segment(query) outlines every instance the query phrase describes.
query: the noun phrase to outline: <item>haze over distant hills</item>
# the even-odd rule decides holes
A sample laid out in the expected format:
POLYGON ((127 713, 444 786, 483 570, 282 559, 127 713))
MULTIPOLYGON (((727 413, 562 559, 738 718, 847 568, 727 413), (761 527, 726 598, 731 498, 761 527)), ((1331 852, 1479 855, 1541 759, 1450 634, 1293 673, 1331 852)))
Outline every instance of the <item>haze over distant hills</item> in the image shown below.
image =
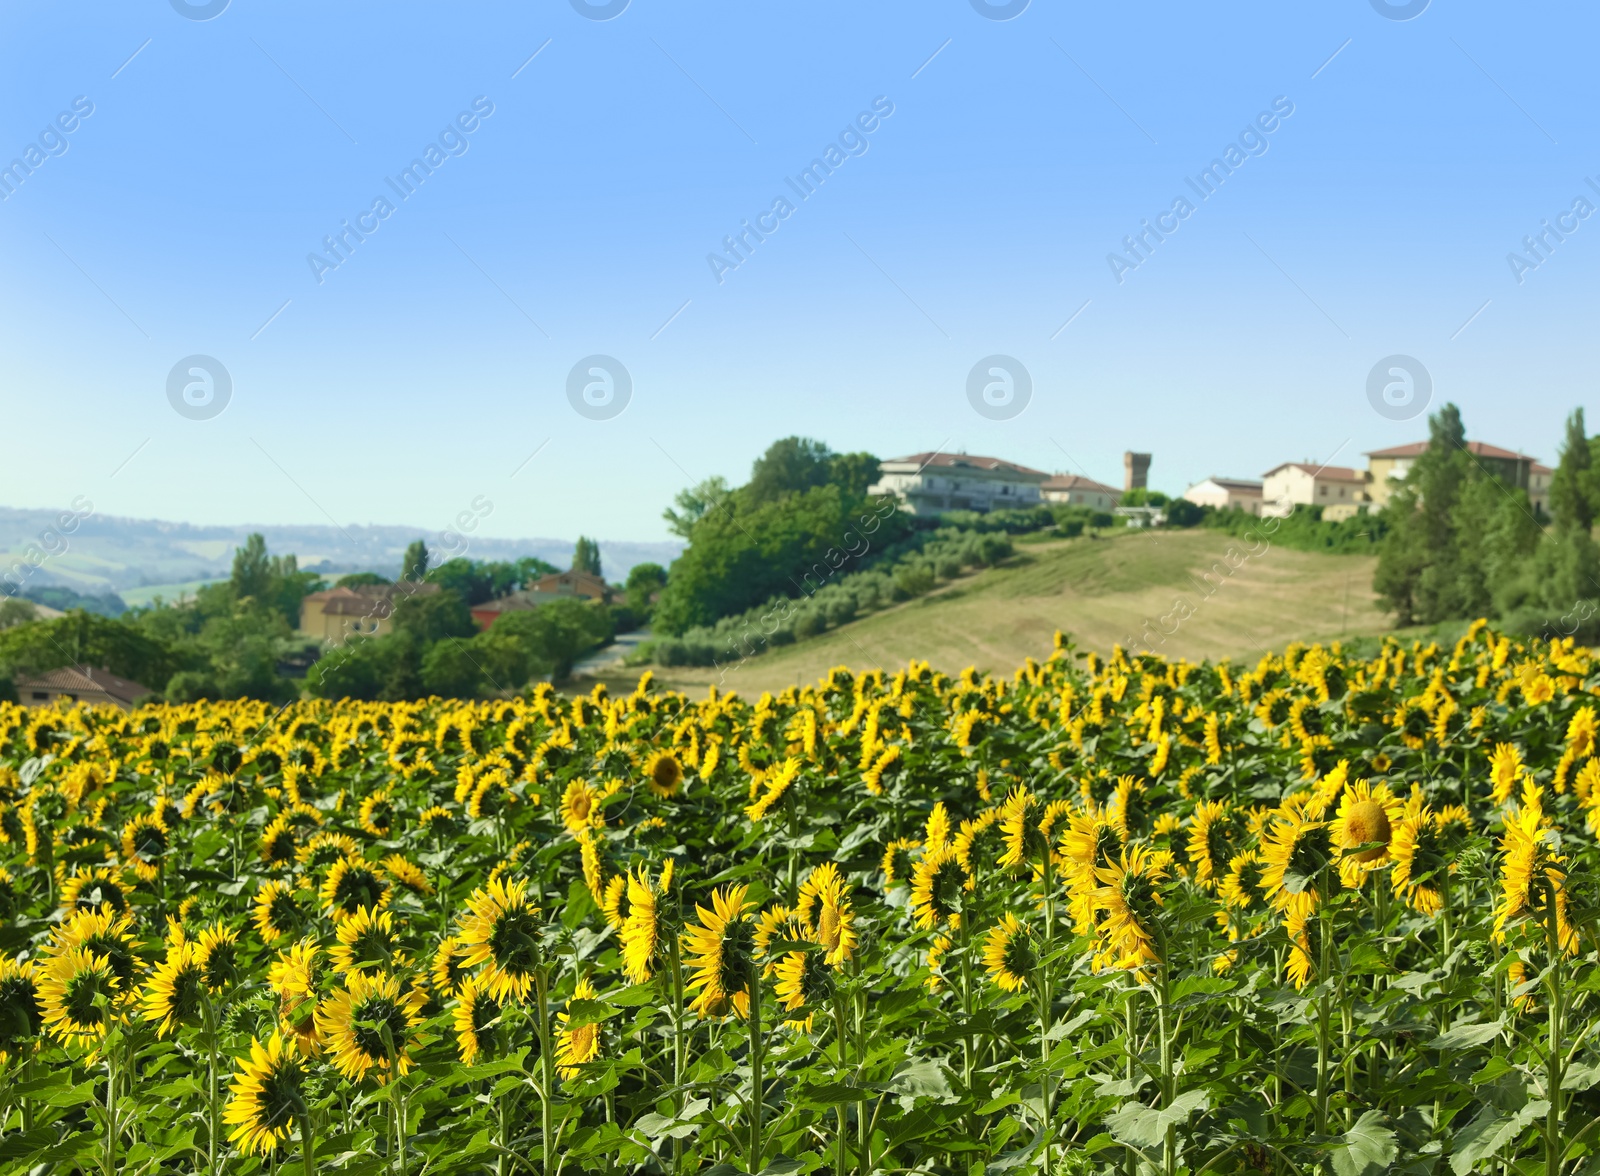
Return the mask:
MULTIPOLYGON (((226 577, 236 548, 253 532, 262 533, 271 554, 296 554, 301 568, 331 574, 365 571, 397 576, 406 545, 421 537, 439 558, 454 554, 486 561, 536 556, 564 568, 570 565, 574 541, 554 538, 502 539, 463 534, 458 537, 421 527, 392 526, 252 525, 208 526, 87 514, 71 533, 57 539, 53 533, 59 517, 72 511, 31 510, 0 507, 0 574, 9 573, 32 544, 52 554, 18 586, 14 574, 0 588, 6 594, 24 585, 61 584, 89 594, 226 577)), ((629 542, 600 540, 602 570, 608 580, 621 581, 633 565, 647 561, 668 565, 683 547, 678 542, 629 542)))

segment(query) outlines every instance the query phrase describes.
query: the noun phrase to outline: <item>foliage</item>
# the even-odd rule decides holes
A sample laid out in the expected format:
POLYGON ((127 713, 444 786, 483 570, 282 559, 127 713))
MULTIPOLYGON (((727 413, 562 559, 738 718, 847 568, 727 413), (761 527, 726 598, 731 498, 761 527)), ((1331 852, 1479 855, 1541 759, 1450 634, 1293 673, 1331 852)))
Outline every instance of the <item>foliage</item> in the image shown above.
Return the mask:
POLYGON ((400 581, 420 582, 424 580, 428 572, 431 557, 424 541, 418 538, 409 544, 402 558, 400 576, 400 581))
POLYGON ((564 699, 544 686, 517 701, 167 705, 134 711, 0 707, 0 890, 8 957, 0 967, 0 1154, 8 1170, 324 1172, 871 1172, 1284 1173, 1583 1173, 1595 1164, 1600 1001, 1593 871, 1600 862, 1599 662, 1567 641, 1516 643, 1477 622, 1452 649, 1386 641, 1369 657, 1296 645, 1247 667, 1077 655, 1068 642, 1008 677, 843 671, 756 702, 639 689, 564 699))
POLYGON ((428 571, 426 580, 454 592, 469 606, 484 603, 525 587, 534 580, 560 570, 539 557, 525 557, 516 561, 480 561, 457 556, 428 571))
POLYGON ((597 541, 580 535, 576 541, 572 560, 571 571, 584 572, 597 577, 602 577, 600 552, 597 541))
POLYGON ((673 500, 676 508, 668 507, 663 512, 663 517, 673 533, 686 540, 692 536, 694 526, 711 509, 721 509, 730 492, 726 480, 719 476, 712 476, 678 493, 673 500))
POLYGON ((69 587, 58 585, 28 585, 23 588, 19 595, 35 603, 64 612, 79 609, 102 616, 115 617, 127 611, 128 606, 118 593, 109 591, 98 595, 82 593, 69 587))
MULTIPOLYGON (((1273 535, 1273 542, 1291 549, 1336 554, 1376 554, 1389 527, 1388 515, 1380 514, 1359 514, 1337 522, 1324 520, 1322 506, 1298 506, 1280 521, 1273 535)), ((1200 525, 1238 536, 1244 536, 1260 528, 1262 521, 1260 516, 1236 507, 1223 510, 1207 509, 1200 525)))

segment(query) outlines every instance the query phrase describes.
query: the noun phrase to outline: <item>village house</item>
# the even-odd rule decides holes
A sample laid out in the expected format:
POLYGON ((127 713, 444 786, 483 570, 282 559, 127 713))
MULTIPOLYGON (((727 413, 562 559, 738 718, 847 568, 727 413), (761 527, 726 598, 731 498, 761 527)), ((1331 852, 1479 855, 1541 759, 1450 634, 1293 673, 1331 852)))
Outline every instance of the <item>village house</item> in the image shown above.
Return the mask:
POLYGON ((1366 509, 1372 503, 1367 493, 1367 476, 1365 472, 1348 467, 1324 466, 1308 462, 1290 462, 1281 464, 1266 472, 1262 486, 1264 505, 1261 513, 1271 516, 1287 516, 1296 505, 1323 506, 1323 518, 1332 521, 1350 517, 1366 509))
POLYGON ((355 637, 370 637, 386 635, 393 629, 393 613, 399 601, 413 595, 432 595, 440 590, 438 585, 424 582, 403 581, 399 583, 360 585, 354 588, 341 586, 308 595, 302 600, 299 633, 323 643, 338 646, 355 637))
POLYGON ((1040 493, 1046 502, 1052 504, 1085 506, 1095 510, 1108 511, 1116 506, 1122 493, 1116 489, 1083 476, 1058 474, 1046 480, 1040 487, 1040 493))
POLYGON ((612 598, 612 591, 602 578, 586 572, 576 570, 549 574, 531 582, 521 590, 471 608, 471 615, 482 629, 488 629, 503 612, 530 610, 555 599, 570 598, 609 603, 612 598))
POLYGON ((76 703, 114 706, 125 711, 131 710, 136 702, 151 691, 139 683, 113 675, 104 668, 78 665, 51 670, 36 676, 16 674, 13 684, 20 702, 27 707, 49 707, 62 700, 76 703))
POLYGON ((1045 501, 1040 489, 1052 475, 1017 464, 988 456, 924 452, 880 462, 880 480, 867 491, 874 495, 893 495, 900 499, 907 514, 934 515, 947 511, 987 511, 1037 507, 1045 501))
POLYGON ((1213 476, 1189 487, 1182 495, 1185 499, 1200 506, 1219 510, 1238 509, 1254 515, 1261 515, 1264 501, 1263 482, 1213 476))
MULTIPOLYGON (((1486 443, 1468 440, 1465 448, 1480 468, 1506 485, 1526 491, 1536 514, 1544 514, 1548 508, 1549 487, 1552 470, 1526 455, 1486 443)), ((1420 441, 1366 453, 1368 463, 1369 495, 1374 505, 1380 507, 1388 501, 1399 482, 1403 481, 1419 457, 1429 448, 1429 441, 1420 441)))

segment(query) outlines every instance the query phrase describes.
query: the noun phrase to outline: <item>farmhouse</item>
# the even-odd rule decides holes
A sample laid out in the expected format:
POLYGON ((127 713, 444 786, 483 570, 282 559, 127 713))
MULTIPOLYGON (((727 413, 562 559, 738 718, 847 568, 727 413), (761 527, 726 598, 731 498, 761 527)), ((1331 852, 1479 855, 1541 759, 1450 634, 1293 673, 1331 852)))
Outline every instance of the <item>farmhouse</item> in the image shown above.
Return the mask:
MULTIPOLYGON (((1478 466, 1508 486, 1525 490, 1537 514, 1547 510, 1551 470, 1526 455, 1480 441, 1467 441, 1465 447, 1478 466)), ((1371 500, 1377 506, 1384 505, 1393 494, 1396 482, 1403 481, 1416 461, 1429 447, 1429 442, 1422 441, 1368 452, 1368 489, 1371 500)))
POLYGON ((1213 476, 1189 487, 1182 496, 1187 500, 1203 507, 1211 507, 1218 510, 1237 509, 1256 515, 1261 515, 1264 501, 1263 482, 1213 476))
POLYGON ((1324 507, 1323 517, 1330 520, 1349 517, 1371 503, 1366 491, 1367 475, 1362 471, 1347 467, 1325 466, 1307 462, 1287 462, 1275 467, 1264 475, 1262 493, 1266 503, 1260 513, 1275 516, 1286 516, 1296 505, 1318 505, 1324 507))
POLYGON ((1053 504, 1086 506, 1096 510, 1109 511, 1117 505, 1121 492, 1112 487, 1083 476, 1057 474, 1044 482, 1040 488, 1040 493, 1046 502, 1053 504))
POLYGON ((880 480, 868 490, 869 494, 898 496, 908 514, 934 515, 947 511, 967 510, 981 512, 993 510, 1037 507, 1043 503, 1042 487, 1052 475, 997 458, 976 455, 924 452, 880 462, 880 480))
POLYGON ((583 571, 568 571, 546 575, 534 581, 521 590, 471 608, 471 614, 481 628, 488 629, 503 612, 533 609, 552 600, 570 598, 609 603, 612 597, 612 591, 602 578, 583 571))
POLYGON ((62 700, 79 703, 115 706, 125 711, 131 710, 136 701, 151 692, 139 683, 118 677, 103 668, 78 665, 51 670, 37 676, 16 675, 13 686, 22 705, 32 707, 48 707, 62 700))
POLYGON ((393 629, 392 614, 399 601, 413 595, 429 595, 439 592, 439 586, 431 583, 406 581, 396 584, 361 585, 354 588, 341 586, 308 595, 302 602, 299 633, 330 645, 342 645, 353 636, 368 637, 385 635, 393 629))

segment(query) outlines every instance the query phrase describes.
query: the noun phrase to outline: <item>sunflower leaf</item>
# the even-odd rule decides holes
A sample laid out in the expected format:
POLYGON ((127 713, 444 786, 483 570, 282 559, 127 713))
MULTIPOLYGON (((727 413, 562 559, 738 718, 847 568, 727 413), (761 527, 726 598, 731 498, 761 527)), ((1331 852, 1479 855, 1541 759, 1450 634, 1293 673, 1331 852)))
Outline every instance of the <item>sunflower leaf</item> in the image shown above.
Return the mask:
POLYGON ((565 1012, 567 1017, 565 1028, 573 1029, 602 1022, 618 1014, 620 1009, 604 1001, 592 999, 575 999, 568 1002, 565 1012))
POLYGON ((1381 1111, 1368 1110, 1331 1150, 1330 1157, 1335 1176, 1367 1176, 1371 1173, 1387 1171, 1397 1155, 1396 1137, 1392 1130, 1383 1125, 1384 1117, 1381 1111))
POLYGON ((1446 1050, 1462 1050, 1484 1045, 1499 1035, 1506 1028, 1503 1019, 1498 1019, 1492 1022, 1482 1023, 1462 1023, 1455 1025, 1429 1042, 1424 1048, 1446 1050))

